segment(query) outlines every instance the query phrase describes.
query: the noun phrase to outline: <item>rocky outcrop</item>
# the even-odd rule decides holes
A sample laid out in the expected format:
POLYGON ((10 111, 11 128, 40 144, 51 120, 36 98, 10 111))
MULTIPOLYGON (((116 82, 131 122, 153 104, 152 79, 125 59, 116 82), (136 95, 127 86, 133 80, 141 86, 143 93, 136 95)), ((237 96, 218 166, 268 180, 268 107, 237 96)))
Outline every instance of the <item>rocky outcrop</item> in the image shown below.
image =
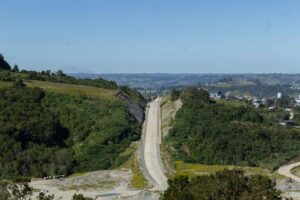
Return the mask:
POLYGON ((144 120, 144 109, 128 95, 125 93, 121 91, 117 93, 117 97, 124 101, 125 102, 127 106, 129 111, 135 118, 138 122, 140 124, 142 124, 144 120))

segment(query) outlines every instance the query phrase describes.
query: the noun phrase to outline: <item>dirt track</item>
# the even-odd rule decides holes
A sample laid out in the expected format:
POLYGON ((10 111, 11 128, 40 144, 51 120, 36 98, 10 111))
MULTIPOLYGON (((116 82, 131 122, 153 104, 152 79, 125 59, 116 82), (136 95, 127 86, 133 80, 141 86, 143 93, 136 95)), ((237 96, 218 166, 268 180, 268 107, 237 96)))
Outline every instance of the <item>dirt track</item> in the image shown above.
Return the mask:
POLYGON ((284 166, 283 166, 278 169, 278 173, 285 176, 290 178, 300 183, 300 178, 292 174, 291 171, 292 169, 298 166, 300 166, 300 162, 295 163, 291 164, 284 166))

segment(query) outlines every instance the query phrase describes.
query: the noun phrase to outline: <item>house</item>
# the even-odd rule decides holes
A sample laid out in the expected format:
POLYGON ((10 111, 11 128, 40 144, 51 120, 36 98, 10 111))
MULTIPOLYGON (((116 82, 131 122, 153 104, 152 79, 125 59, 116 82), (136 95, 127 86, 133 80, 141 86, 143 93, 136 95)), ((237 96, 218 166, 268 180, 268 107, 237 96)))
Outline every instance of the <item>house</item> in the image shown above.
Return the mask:
POLYGON ((262 100, 255 99, 252 101, 252 105, 256 107, 257 108, 262 106, 263 104, 262 100))
POLYGON ((219 92, 210 94, 211 99, 212 98, 219 99, 224 99, 225 97, 225 96, 220 90, 219 92))

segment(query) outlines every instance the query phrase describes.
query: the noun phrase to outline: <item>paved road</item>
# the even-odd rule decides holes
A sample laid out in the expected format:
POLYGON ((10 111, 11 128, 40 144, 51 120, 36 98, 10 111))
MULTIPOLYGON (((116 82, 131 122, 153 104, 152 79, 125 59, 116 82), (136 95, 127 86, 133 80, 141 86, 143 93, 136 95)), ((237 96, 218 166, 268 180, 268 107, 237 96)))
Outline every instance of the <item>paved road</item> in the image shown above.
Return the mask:
POLYGON ((143 141, 142 158, 141 156, 142 162, 142 170, 145 172, 146 176, 153 185, 155 190, 166 190, 168 186, 167 183, 167 179, 163 172, 163 166, 160 155, 161 132, 160 109, 160 103, 158 98, 148 104, 148 108, 146 118, 144 129, 143 141))
POLYGON ((300 178, 292 174, 291 171, 294 167, 300 166, 300 162, 298 162, 296 163, 291 164, 284 166, 283 166, 278 169, 278 173, 285 176, 290 178, 300 183, 300 178))

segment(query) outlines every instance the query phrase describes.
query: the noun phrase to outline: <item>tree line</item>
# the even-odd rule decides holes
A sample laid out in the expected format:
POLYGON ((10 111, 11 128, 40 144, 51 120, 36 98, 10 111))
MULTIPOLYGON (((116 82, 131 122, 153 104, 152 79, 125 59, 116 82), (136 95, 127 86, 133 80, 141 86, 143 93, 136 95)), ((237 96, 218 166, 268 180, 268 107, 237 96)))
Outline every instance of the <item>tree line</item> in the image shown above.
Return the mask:
POLYGON ((275 183, 267 177, 259 175, 247 176, 241 171, 237 170, 226 170, 210 175, 198 176, 190 179, 186 176, 180 176, 175 178, 168 181, 169 187, 162 196, 161 200, 217 200, 221 199, 228 200, 258 200, 262 199, 269 200, 281 200, 280 193, 275 187, 275 183))
POLYGON ((217 103, 210 99, 209 94, 206 90, 194 88, 189 88, 180 93, 180 97, 183 103, 182 107, 177 113, 171 130, 166 140, 171 153, 176 160, 182 160, 186 162, 208 164, 226 164, 258 166, 274 169, 279 165, 284 163, 300 154, 300 135, 298 130, 291 128, 282 127, 274 123, 270 123, 258 110, 248 105, 236 106, 221 103, 217 103))

